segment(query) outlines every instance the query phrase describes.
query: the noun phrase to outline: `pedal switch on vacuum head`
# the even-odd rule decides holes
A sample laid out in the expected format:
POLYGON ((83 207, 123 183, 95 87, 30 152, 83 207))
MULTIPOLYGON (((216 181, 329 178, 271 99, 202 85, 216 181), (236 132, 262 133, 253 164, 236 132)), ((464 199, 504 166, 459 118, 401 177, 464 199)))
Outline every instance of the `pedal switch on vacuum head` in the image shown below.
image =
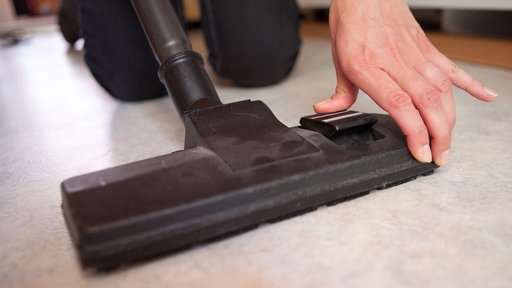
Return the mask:
POLYGON ((384 136, 371 128, 378 120, 376 116, 372 114, 368 114, 356 111, 348 110, 326 114, 320 114, 305 116, 300 119, 301 128, 321 133, 332 141, 339 145, 347 146, 361 143, 365 143, 384 138, 384 136))

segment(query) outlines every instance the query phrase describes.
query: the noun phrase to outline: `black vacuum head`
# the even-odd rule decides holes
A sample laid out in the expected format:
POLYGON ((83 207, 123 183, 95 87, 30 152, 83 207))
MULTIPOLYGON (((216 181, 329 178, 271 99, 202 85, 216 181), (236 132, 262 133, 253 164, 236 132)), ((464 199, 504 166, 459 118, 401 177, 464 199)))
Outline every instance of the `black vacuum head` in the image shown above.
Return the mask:
POLYGON ((409 153, 402 133, 389 116, 348 111, 326 115, 301 118, 302 127, 289 128, 278 121, 267 106, 258 101, 244 101, 211 108, 192 111, 185 115, 187 149, 170 154, 72 178, 63 182, 62 190, 64 214, 83 266, 102 269, 111 268, 153 256, 182 249, 270 222, 312 210, 319 206, 331 204, 362 195, 374 190, 409 181, 420 175, 430 174, 438 166, 417 162, 409 153))

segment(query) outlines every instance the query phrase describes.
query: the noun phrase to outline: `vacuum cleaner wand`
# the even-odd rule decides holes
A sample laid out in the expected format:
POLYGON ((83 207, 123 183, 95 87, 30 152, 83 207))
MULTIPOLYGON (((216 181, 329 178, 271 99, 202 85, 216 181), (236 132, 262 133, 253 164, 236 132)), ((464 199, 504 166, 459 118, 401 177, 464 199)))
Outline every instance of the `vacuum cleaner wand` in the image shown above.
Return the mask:
POLYGON ((186 35, 181 27, 181 24, 174 10, 169 1, 147 0, 149 1, 132 1, 132 4, 137 14, 158 62, 161 66, 167 60, 177 54, 187 51, 193 51, 186 35))
POLYGON ((156 58, 160 64, 159 77, 166 87, 168 92, 174 101, 176 107, 179 111, 182 114, 190 110, 217 106, 222 104, 216 92, 214 87, 203 66, 203 61, 201 55, 193 51, 189 42, 183 30, 174 10, 169 1, 153 0, 134 0, 132 3, 139 18, 156 58))
POLYGON ((192 51, 168 0, 132 0, 161 67, 159 73, 182 116, 186 131, 185 149, 161 156, 66 179, 62 184, 62 206, 65 220, 83 266, 99 269, 109 269, 223 237, 268 223, 366 194, 373 190, 399 184, 433 172, 438 167, 432 163, 420 163, 411 156, 407 148, 404 135, 388 115, 368 114, 352 111, 302 117, 300 121, 301 126, 290 128, 279 122, 268 107, 260 101, 244 101, 226 104, 221 103, 203 67, 201 57, 192 51))

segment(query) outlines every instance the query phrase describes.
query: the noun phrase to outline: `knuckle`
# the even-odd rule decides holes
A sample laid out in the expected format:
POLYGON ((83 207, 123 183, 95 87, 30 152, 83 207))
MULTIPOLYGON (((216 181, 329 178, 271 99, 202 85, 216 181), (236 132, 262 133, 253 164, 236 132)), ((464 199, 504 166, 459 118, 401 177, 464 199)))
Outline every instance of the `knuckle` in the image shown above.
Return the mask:
POLYGON ((426 139, 428 139, 428 130, 426 126, 422 123, 420 124, 422 125, 416 125, 416 127, 414 127, 410 133, 412 133, 409 135, 417 135, 418 137, 422 137, 426 139))
POLYGON ((450 80, 445 78, 440 81, 439 86, 440 91, 444 93, 451 92, 452 90, 452 84, 450 80))
POLYGON ((399 92, 394 92, 390 93, 390 98, 389 98, 391 106, 394 108, 402 108, 410 106, 412 102, 411 98, 405 93, 401 91, 397 91, 399 92))
POLYGON ((440 125, 433 129, 432 130, 430 134, 433 139, 440 143, 451 143, 451 141, 452 127, 446 123, 444 124, 446 125, 440 125))
POLYGON ((481 84, 477 79, 472 76, 471 76, 469 84, 469 86, 473 86, 477 87, 482 85, 481 84))
POLYGON ((409 124, 406 128, 402 130, 404 134, 407 138, 413 138, 417 141, 424 144, 428 144, 429 142, 429 138, 430 138, 428 129, 425 124, 421 121, 420 121, 413 123, 409 123, 409 124))
POLYGON ((450 71, 452 74, 456 74, 459 73, 459 72, 461 69, 458 65, 453 62, 452 61, 450 71))
POLYGON ((439 107, 441 104, 441 98, 439 94, 433 89, 427 89, 421 96, 420 100, 422 105, 428 107, 439 107))

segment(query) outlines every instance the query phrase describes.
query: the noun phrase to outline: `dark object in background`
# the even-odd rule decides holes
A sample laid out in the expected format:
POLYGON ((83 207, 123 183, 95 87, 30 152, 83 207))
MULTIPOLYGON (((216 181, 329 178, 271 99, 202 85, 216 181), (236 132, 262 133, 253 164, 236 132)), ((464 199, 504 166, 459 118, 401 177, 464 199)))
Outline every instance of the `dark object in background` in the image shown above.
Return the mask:
POLYGON ((466 35, 512 39, 512 11, 484 11, 462 10, 447 10, 443 12, 443 30, 450 33, 466 35))
POLYGON ((420 25, 423 30, 428 31, 440 31, 442 24, 442 19, 443 11, 439 9, 410 9, 413 15, 420 25))
POLYGON ((60 8, 58 15, 58 24, 61 32, 64 38, 70 45, 74 45, 81 37, 81 32, 78 15, 78 8, 75 0, 62 0, 60 8))
MULTIPOLYGON (((230 80, 237 86, 258 87, 274 84, 284 79, 293 68, 299 51, 300 45, 298 8, 294 0, 268 0, 248 1, 243 5, 239 5, 239 0, 201 0, 202 16, 201 22, 209 52, 209 58, 216 73, 230 80)), ((128 0, 76 0, 82 35, 84 39, 86 64, 97 81, 109 94, 118 99, 126 101, 146 100, 163 96, 167 93, 154 71, 158 70, 158 65, 154 58, 132 7, 128 0)), ((173 5, 178 13, 184 26, 183 4, 182 0, 171 0, 173 5)))
POLYGON ((13 5, 15 9, 16 15, 20 16, 22 15, 26 15, 30 14, 28 6, 26 0, 12 0, 13 5))

